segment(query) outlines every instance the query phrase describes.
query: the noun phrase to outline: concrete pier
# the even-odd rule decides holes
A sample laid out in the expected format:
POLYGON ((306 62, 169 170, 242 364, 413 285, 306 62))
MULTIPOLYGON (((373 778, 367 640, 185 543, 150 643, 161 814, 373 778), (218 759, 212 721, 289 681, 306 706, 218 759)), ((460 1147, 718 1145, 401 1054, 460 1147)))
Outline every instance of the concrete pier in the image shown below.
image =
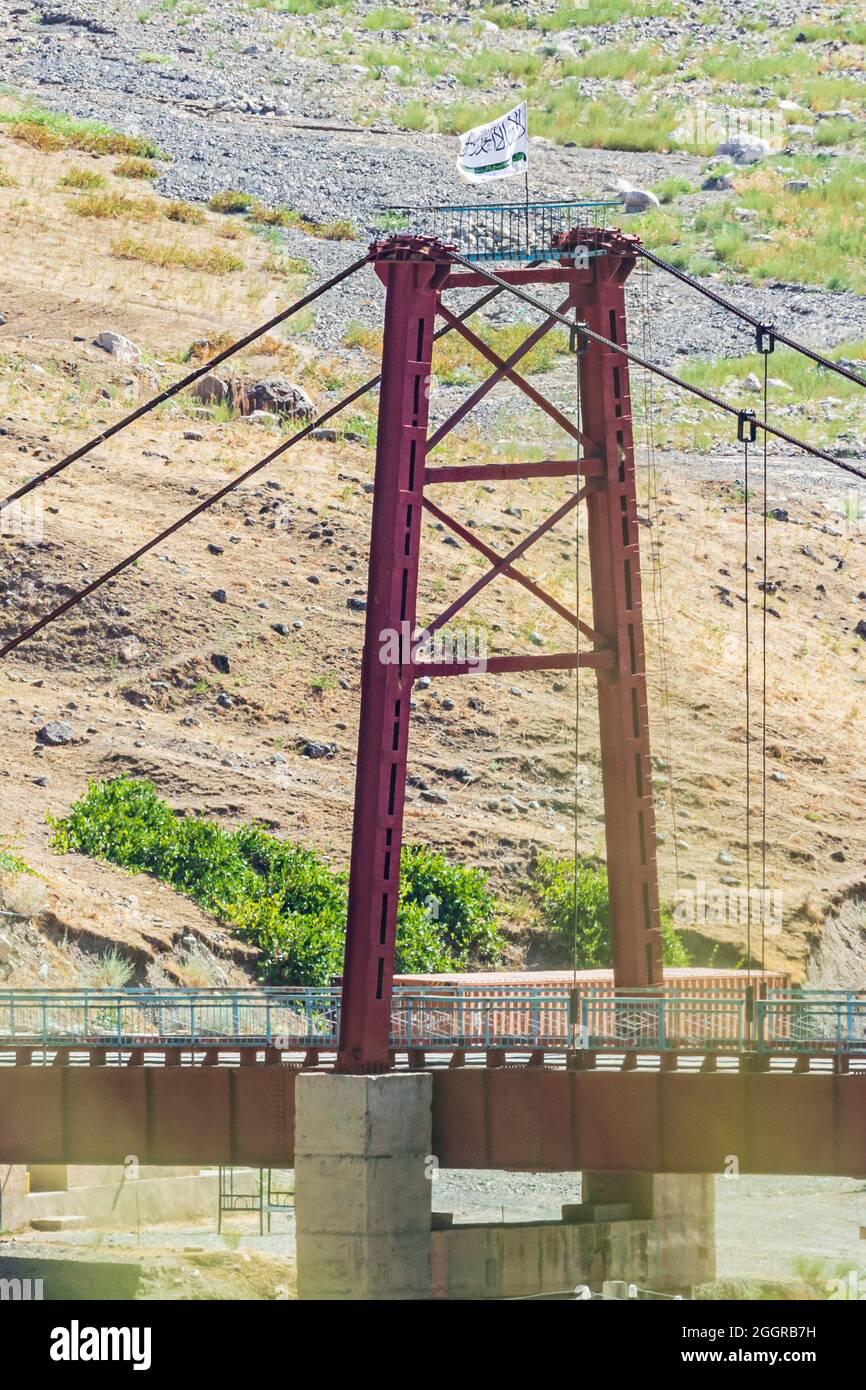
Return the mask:
POLYGON ((582 1203, 564 1208, 562 1221, 460 1224, 432 1232, 433 1297, 444 1299, 497 1299, 559 1294, 585 1283, 598 1291, 606 1281, 619 1281, 660 1292, 680 1292, 715 1278, 714 1179, 708 1175, 671 1176, 646 1173, 584 1173, 582 1203))
POLYGON ((621 1279, 661 1291, 686 1289, 714 1278, 714 1189, 712 1176, 645 1173, 584 1172, 581 1203, 563 1210, 561 1222, 451 1226, 431 1219, 431 1130, 432 1076, 428 1073, 391 1073, 363 1076, 308 1072, 298 1075, 296 1090, 295 1174, 298 1293, 301 1299, 353 1300, 504 1297, 554 1292, 585 1282, 599 1288, 603 1280, 621 1279))
POLYGON ((361 1076, 309 1072, 298 1075, 295 1097, 295 1199, 299 1298, 304 1299, 368 1300, 423 1299, 431 1297, 431 1197, 432 1079, 429 1073, 391 1073, 361 1076))

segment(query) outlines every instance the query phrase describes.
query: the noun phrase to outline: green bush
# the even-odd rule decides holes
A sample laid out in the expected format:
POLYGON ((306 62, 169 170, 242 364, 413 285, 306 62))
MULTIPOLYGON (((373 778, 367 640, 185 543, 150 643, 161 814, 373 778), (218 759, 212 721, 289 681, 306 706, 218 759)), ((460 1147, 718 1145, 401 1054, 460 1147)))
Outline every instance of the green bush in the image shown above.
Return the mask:
POLYGON ((33 874, 33 872, 28 865, 12 852, 0 846, 0 872, 33 874))
POLYGON ((223 190, 214 194, 210 199, 208 205, 212 211, 227 214, 248 212, 254 201, 253 195, 237 190, 223 190))
MULTIPOLYGON (((576 875, 574 859, 558 859, 552 854, 542 853, 536 858, 529 884, 530 894, 538 909, 543 925, 577 969, 596 969, 610 967, 611 961, 608 880, 606 866, 596 859, 578 860, 576 875), (575 941, 575 912, 577 925, 575 941)), ((664 964, 672 966, 688 965, 690 959, 674 928, 668 910, 661 909, 661 931, 664 964)))
MULTIPOLYGON (((227 922, 262 952, 261 969, 266 980, 289 984, 326 984, 341 971, 347 908, 347 874, 326 864, 315 852, 276 838, 254 824, 231 831, 201 817, 177 817, 149 782, 120 778, 88 785, 88 790, 63 819, 52 819, 54 847, 62 852, 76 851, 116 863, 129 870, 152 873, 227 922)), ((439 972, 498 959, 502 942, 495 921, 495 903, 483 872, 451 864, 442 854, 419 846, 406 846, 403 852, 395 961, 399 972, 439 972)))

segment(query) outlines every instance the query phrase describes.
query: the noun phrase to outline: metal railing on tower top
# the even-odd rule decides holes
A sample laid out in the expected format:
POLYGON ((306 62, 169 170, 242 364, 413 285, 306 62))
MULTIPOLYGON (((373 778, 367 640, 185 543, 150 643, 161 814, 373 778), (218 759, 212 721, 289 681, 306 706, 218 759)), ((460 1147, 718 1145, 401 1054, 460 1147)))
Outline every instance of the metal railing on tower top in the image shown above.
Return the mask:
POLYGON ((436 238, 455 247, 459 253, 472 260, 501 262, 548 259, 557 253, 558 239, 577 227, 605 227, 614 210, 622 210, 619 201, 582 200, 497 204, 474 204, 431 207, 405 206, 384 208, 382 214, 389 224, 388 230, 399 230, 414 235, 436 238))

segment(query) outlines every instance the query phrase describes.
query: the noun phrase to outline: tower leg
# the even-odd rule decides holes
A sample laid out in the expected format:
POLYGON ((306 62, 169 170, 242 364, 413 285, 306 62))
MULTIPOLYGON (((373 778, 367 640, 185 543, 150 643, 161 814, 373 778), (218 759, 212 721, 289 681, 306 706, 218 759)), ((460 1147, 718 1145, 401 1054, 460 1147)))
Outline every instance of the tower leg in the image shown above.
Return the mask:
POLYGON ((412 675, 406 645, 415 628, 419 545, 428 417, 428 391, 438 288, 450 265, 422 252, 408 239, 394 239, 375 266, 386 287, 386 301, 364 651, 362 663, 360 716, 338 1069, 345 1072, 368 1072, 388 1069, 391 1001, 412 675))
MULTIPOLYGON (((587 519, 593 599, 593 625, 617 653, 614 671, 598 671, 598 701, 614 979, 616 988, 646 987, 661 982, 662 970, 654 814, 652 792, 635 473, 628 365, 622 356, 592 341, 581 361, 582 426, 605 462, 606 488, 587 497, 587 519)), ((626 346, 624 282, 634 263, 633 256, 610 253, 591 258, 595 279, 587 294, 585 316, 589 329, 626 346)))

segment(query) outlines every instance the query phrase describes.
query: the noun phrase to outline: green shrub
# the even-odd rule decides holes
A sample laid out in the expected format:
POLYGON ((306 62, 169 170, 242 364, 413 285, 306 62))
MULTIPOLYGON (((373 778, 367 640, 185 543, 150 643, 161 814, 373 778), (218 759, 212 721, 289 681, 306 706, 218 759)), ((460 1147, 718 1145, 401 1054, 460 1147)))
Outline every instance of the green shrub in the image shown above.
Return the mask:
POLYGON ((223 190, 215 194, 210 198, 208 206, 213 211, 227 214, 247 212, 250 208, 254 201, 252 195, 236 190, 223 190))
MULTIPOLYGON (((271 983, 323 985, 341 971, 347 908, 347 874, 326 864, 315 852, 276 838, 254 824, 231 831, 201 817, 177 817, 148 782, 122 778, 88 785, 88 791, 63 819, 53 820, 53 847, 62 852, 79 851, 135 871, 152 873, 227 922, 262 952, 261 971, 271 983)), ((451 864, 442 854, 419 846, 407 846, 403 852, 395 961, 399 972, 439 972, 498 959, 501 940, 495 921, 495 903, 483 872, 451 864)))
MULTIPOLYGON (((576 875, 574 859, 559 859, 549 853, 540 853, 536 859, 529 883, 530 894, 539 912, 542 923, 569 962, 579 969, 596 969, 609 967, 612 961, 611 952, 607 866, 595 859, 578 860, 576 875)), ((673 926, 669 913, 663 908, 661 916, 663 958, 666 965, 680 966, 689 964, 689 957, 673 926)))
POLYGON ((0 122, 8 127, 12 138, 39 150, 49 152, 65 148, 79 149, 99 155, 113 154, 134 156, 148 159, 167 158, 150 137, 125 135, 100 122, 75 120, 67 115, 37 108, 26 107, 21 111, 13 113, 0 113, 0 122))
POLYGON ((674 201, 679 197, 695 191, 695 187, 689 180, 679 176, 670 176, 654 186, 654 191, 663 205, 674 201))
POLYGON ((0 846, 0 872, 33 874, 33 870, 28 865, 12 852, 0 846))

